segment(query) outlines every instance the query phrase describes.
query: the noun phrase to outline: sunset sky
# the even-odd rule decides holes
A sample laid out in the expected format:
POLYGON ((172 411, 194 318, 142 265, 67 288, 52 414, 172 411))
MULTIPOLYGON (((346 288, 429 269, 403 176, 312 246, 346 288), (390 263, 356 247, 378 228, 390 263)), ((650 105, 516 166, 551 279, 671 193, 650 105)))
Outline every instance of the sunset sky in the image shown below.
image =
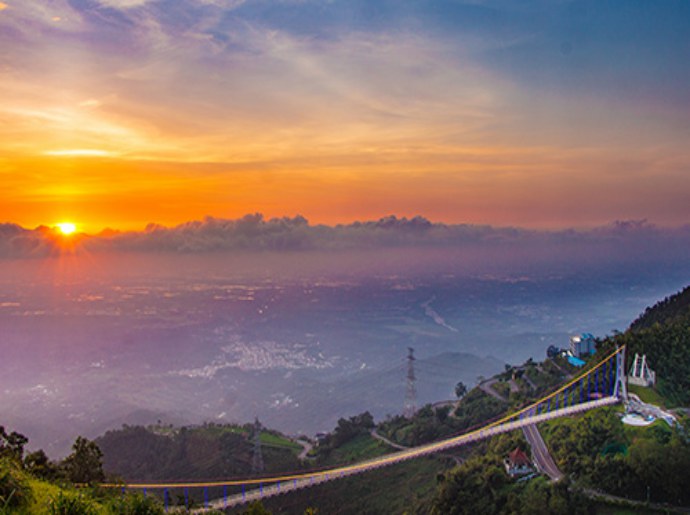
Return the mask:
POLYGON ((81 231, 96 232, 103 228, 141 229, 149 222, 171 225, 208 216, 231 218, 259 211, 269 217, 301 214, 314 223, 339 223, 385 216, 424 216, 435 221, 552 228, 597 226, 615 220, 645 219, 672 227, 690 222, 690 1, 609 1, 279 0, 1 0, 0 5, 0 219, 30 228, 72 220, 81 231))

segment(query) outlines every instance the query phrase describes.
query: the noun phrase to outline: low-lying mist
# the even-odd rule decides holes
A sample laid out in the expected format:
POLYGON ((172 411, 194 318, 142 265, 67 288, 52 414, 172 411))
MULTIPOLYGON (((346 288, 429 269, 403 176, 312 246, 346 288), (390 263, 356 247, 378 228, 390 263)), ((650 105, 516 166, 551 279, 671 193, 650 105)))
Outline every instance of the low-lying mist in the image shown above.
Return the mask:
POLYGON ((258 415, 265 424, 291 433, 331 430, 338 418, 369 410, 379 419, 402 411, 407 347, 416 348, 419 404, 450 398, 458 380, 470 385, 512 363, 542 358, 547 345, 566 346, 568 335, 584 331, 600 335, 623 329, 647 306, 684 286, 690 276, 688 229, 660 229, 644 223, 620 223, 589 231, 547 232, 433 224, 419 217, 411 220, 391 218, 339 227, 311 226, 303 219, 264 220, 255 216, 233 221, 210 219, 168 229, 154 226, 140 233, 106 233, 65 242, 46 228, 27 230, 9 224, 0 227, 0 410, 3 425, 27 434, 33 447, 43 447, 55 456, 64 454, 77 434, 93 437, 120 424, 228 422, 246 422, 258 415))

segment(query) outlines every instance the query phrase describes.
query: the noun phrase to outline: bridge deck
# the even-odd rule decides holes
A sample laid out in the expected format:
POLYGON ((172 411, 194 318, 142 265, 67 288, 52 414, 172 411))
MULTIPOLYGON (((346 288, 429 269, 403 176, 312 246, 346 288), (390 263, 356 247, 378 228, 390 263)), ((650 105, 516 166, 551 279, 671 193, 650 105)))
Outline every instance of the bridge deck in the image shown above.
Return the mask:
POLYGON ((570 415, 620 402, 617 397, 611 396, 540 414, 526 416, 507 422, 488 426, 472 432, 437 442, 399 451, 352 465, 337 467, 328 470, 265 480, 259 487, 224 499, 212 500, 207 507, 196 510, 197 514, 208 509, 223 509, 309 487, 343 477, 362 473, 379 468, 396 464, 408 460, 470 443, 552 419, 570 415))
POLYGON ((202 483, 184 483, 168 484, 156 483, 104 484, 100 486, 114 488, 158 489, 177 488, 204 488, 206 496, 210 487, 242 486, 243 493, 215 500, 194 512, 202 512, 208 509, 222 509, 316 485, 335 479, 365 472, 449 449, 556 418, 566 416, 617 403, 627 396, 624 379, 625 347, 621 346, 596 365, 569 381, 553 392, 515 413, 509 414, 476 430, 458 436, 412 448, 402 450, 383 456, 344 466, 336 467, 326 470, 267 478, 240 479, 202 483), (568 401, 573 402, 576 398, 572 391, 579 388, 580 400, 585 392, 591 396, 592 376, 594 377, 594 396, 603 390, 612 391, 612 395, 559 408, 559 399, 564 406, 568 401), (616 372, 614 380, 611 376, 612 369, 605 366, 615 360, 616 372), (555 399, 555 409, 551 409, 551 399, 555 399), (546 413, 536 414, 540 408, 546 409, 546 413), (252 489, 247 491, 249 485, 252 489))

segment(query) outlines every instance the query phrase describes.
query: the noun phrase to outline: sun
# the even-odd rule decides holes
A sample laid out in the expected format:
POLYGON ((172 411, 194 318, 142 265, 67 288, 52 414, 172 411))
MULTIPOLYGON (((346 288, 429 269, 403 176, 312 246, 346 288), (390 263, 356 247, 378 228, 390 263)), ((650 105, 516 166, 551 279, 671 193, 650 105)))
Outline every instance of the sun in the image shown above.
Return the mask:
POLYGON ((71 222, 63 222, 56 224, 57 229, 64 235, 69 235, 73 234, 76 230, 77 228, 75 224, 71 222))

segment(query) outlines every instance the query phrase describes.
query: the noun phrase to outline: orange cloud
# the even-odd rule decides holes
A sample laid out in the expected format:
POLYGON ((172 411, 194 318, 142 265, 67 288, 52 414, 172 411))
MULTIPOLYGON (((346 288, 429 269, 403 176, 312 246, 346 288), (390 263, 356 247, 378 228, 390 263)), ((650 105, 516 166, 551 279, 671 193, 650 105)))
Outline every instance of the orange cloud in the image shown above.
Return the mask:
POLYGON ((84 10, 61 0, 46 8, 35 3, 17 4, 0 21, 13 29, 6 73, 0 75, 0 149, 3 186, 0 217, 30 226, 58 219, 75 219, 92 231, 108 226, 134 229, 151 221, 172 224, 209 215, 232 217, 259 210, 272 217, 300 213, 317 222, 343 222, 386 215, 423 215, 441 221, 552 226, 601 223, 616 218, 648 218, 661 223, 687 222, 690 185, 683 175, 690 161, 684 120, 673 126, 666 116, 640 118, 645 109, 594 95, 589 98, 547 88, 527 87, 484 59, 497 43, 464 33, 449 37, 407 29, 369 31, 362 27, 338 31, 329 37, 313 37, 264 23, 225 16, 229 3, 206 2, 207 9, 192 9, 186 14, 202 17, 184 29, 159 12, 162 4, 140 0, 105 0, 100 3, 120 10, 84 10), (63 21, 49 30, 35 31, 35 26, 59 15, 63 21), (89 33, 89 45, 78 40, 89 33))
POLYGON ((552 227, 596 225, 619 218, 646 218, 668 224, 683 223, 685 200, 690 194, 690 187, 663 167, 664 155, 630 156, 626 162, 601 151, 573 150, 568 152, 545 148, 489 148, 463 149, 437 146, 429 148, 385 149, 375 152, 360 151, 331 155, 324 152, 273 160, 238 163, 195 163, 148 161, 67 155, 6 159, 0 166, 4 179, 3 203, 0 207, 0 218, 30 227, 65 219, 74 221, 90 233, 107 227, 138 230, 151 221, 171 225, 208 215, 231 218, 258 211, 270 217, 301 214, 315 223, 345 223, 357 219, 374 219, 392 213, 402 216, 421 214, 438 221, 552 227), (628 170, 637 170, 635 177, 628 170))

